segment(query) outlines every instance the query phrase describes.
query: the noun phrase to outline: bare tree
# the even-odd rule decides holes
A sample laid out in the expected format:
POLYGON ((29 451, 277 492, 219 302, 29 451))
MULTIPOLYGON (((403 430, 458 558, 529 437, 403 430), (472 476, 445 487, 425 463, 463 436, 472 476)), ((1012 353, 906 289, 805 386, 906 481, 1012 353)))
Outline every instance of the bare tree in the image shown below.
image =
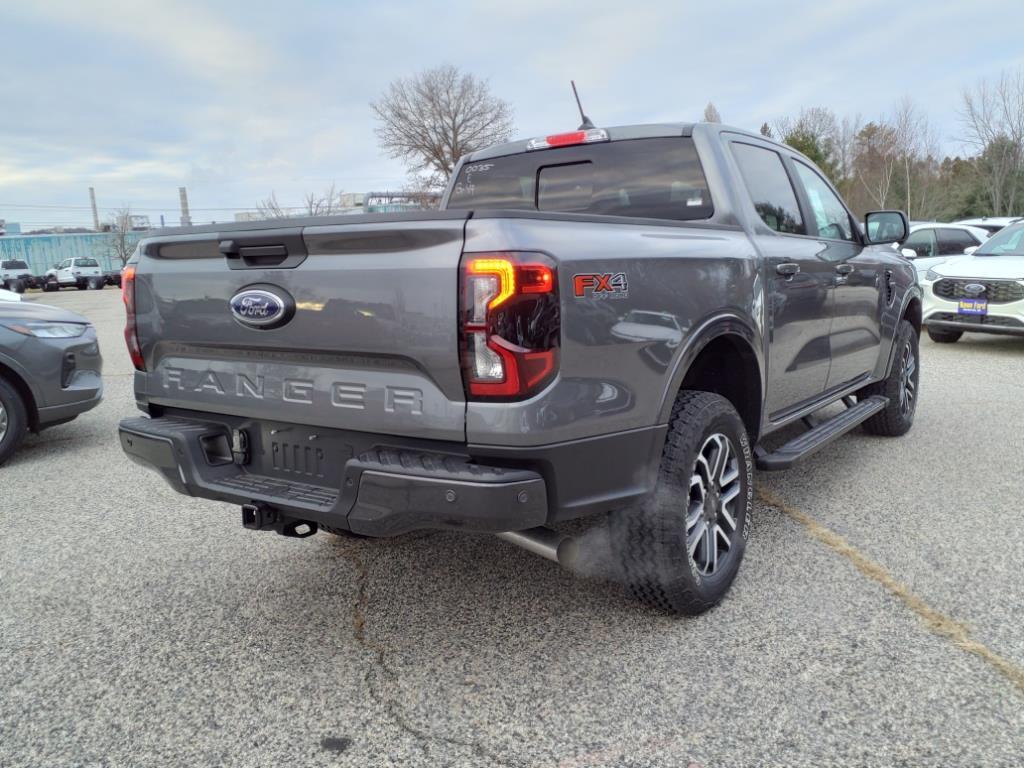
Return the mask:
POLYGON ((968 90, 963 91, 963 106, 961 112, 965 143, 976 151, 980 161, 975 164, 981 175, 995 215, 1013 215, 1016 211, 1017 199, 1024 167, 1024 67, 1014 72, 1003 71, 994 83, 984 79, 979 81, 973 92, 968 90))
POLYGON ((493 95, 487 82, 448 64, 391 83, 384 95, 370 106, 380 124, 375 130, 381 147, 388 156, 405 161, 411 174, 427 176, 433 184, 446 182, 460 156, 481 148, 508 140, 513 128, 512 108, 509 103, 493 95))
POLYGON ((856 135, 853 165, 855 176, 869 196, 871 204, 879 208, 885 208, 887 200, 889 200, 900 157, 900 145, 896 130, 884 120, 869 123, 856 135))
POLYGON ((281 206, 276 197, 276 193, 272 191, 269 197, 257 202, 257 210, 263 218, 283 218, 295 216, 322 216, 340 213, 345 207, 343 201, 343 192, 336 190, 336 186, 333 182, 323 193, 307 193, 304 197, 303 206, 287 207, 281 206))
POLYGON ((704 121, 711 123, 720 123, 722 122, 720 113, 713 103, 714 102, 709 102, 704 109, 704 121))
POLYGON ((115 211, 110 217, 108 224, 103 228, 107 230, 108 237, 101 241, 99 246, 104 255, 108 256, 113 264, 119 262, 121 267, 125 265, 133 253, 137 244, 137 238, 130 235, 133 230, 133 217, 130 207, 123 207, 115 211))

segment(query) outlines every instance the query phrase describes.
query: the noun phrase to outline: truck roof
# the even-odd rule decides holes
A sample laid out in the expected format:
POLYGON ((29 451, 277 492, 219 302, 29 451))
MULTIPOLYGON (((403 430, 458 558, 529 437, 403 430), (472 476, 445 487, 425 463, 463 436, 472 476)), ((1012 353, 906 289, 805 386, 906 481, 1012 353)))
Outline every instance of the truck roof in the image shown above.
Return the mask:
MULTIPOLYGON (((745 129, 723 124, 702 122, 674 123, 639 124, 619 126, 595 126, 606 131, 611 141, 680 136, 692 136, 694 132, 717 133, 726 132, 743 134, 774 143, 778 143, 772 139, 745 129)), ((520 140, 495 145, 482 149, 465 156, 465 162, 470 162, 526 152, 528 143, 534 136, 520 140)))

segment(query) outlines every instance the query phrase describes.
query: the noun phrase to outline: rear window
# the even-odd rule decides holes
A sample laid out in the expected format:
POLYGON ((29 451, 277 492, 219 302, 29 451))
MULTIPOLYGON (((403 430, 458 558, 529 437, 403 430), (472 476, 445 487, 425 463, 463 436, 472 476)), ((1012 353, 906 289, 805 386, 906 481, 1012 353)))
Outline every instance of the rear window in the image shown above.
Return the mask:
POLYGON ((8 270, 23 269, 28 269, 28 266, 26 262, 19 260, 9 260, 7 261, 0 262, 0 268, 8 270))
POLYGON ((76 266, 83 267, 99 267, 98 263, 95 259, 87 258, 80 258, 75 261, 76 266))
POLYGON ((691 138, 673 137, 612 142, 530 152, 471 163, 462 167, 448 202, 448 209, 510 209, 550 211, 675 220, 696 220, 709 218, 714 211, 705 176, 691 138))

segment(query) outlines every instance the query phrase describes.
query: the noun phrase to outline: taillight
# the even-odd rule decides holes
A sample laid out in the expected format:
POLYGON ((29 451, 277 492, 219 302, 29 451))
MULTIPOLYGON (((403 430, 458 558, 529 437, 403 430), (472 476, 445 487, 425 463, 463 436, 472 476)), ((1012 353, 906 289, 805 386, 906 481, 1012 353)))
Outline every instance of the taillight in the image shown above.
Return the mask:
POLYGON ((603 129, 587 129, 535 138, 530 140, 527 144, 528 151, 607 141, 609 140, 609 134, 603 129))
POLYGON ((463 261, 460 321, 464 381, 469 399, 523 399, 543 389, 554 377, 558 371, 560 323, 557 277, 553 265, 548 258, 539 253, 467 253, 463 261))
POLYGON ((122 297, 126 311, 126 325, 124 331, 124 335, 130 357, 135 368, 141 371, 145 371, 145 363, 137 335, 135 290, 136 268, 133 264, 125 267, 122 274, 122 297))

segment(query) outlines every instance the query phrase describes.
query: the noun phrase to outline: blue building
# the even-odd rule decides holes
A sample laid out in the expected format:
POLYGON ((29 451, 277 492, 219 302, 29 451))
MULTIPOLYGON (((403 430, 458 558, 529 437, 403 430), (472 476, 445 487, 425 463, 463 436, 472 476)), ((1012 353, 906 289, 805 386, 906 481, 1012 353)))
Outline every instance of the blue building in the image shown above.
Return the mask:
MULTIPOLYGON (((0 237, 0 260, 23 260, 28 264, 33 274, 42 274, 63 260, 75 257, 86 257, 95 258, 104 270, 119 270, 122 266, 112 247, 114 235, 107 233, 68 233, 70 234, 14 235, 8 234, 0 237)), ((145 236, 146 232, 131 232, 126 235, 133 244, 145 236)))

